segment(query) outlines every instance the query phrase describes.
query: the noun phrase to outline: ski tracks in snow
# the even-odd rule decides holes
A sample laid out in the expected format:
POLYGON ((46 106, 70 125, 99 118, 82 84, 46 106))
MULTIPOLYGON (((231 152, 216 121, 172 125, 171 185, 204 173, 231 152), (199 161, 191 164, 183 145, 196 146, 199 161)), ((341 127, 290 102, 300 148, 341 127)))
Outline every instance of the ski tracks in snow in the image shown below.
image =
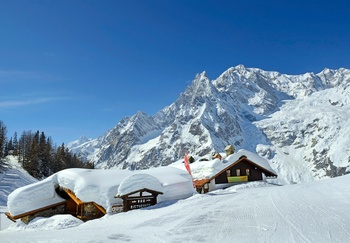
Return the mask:
MULTIPOLYGON (((271 204, 280 217, 279 219, 275 217, 279 227, 277 230, 278 234, 277 239, 281 239, 281 235, 285 236, 287 242, 342 242, 338 239, 346 239, 350 242, 350 228, 349 223, 344 221, 344 215, 339 215, 348 212, 350 204, 345 202, 344 208, 336 208, 333 206, 333 200, 330 200, 328 196, 329 191, 325 190, 318 190, 316 188, 308 193, 301 193, 298 189, 298 185, 293 185, 293 190, 288 190, 288 194, 282 187, 279 191, 269 191, 269 197, 271 204)), ((336 194, 336 188, 328 188, 331 190, 336 194)), ((269 239, 273 239, 273 236, 269 239)))
MULTIPOLYGON (((294 222, 293 221, 291 215, 286 214, 286 210, 281 210, 280 207, 275 202, 273 194, 272 194, 270 190, 269 195, 269 197, 271 204, 276 211, 287 224, 288 231, 294 230, 300 237, 304 242, 308 242, 310 243, 312 242, 303 232, 300 227, 300 225, 294 222)), ((281 223, 276 223, 281 227, 286 224, 283 222, 279 222, 281 223)), ((294 236, 292 232, 289 232, 289 236, 292 238, 294 238, 294 236)), ((278 230, 276 227, 276 231, 278 230)))

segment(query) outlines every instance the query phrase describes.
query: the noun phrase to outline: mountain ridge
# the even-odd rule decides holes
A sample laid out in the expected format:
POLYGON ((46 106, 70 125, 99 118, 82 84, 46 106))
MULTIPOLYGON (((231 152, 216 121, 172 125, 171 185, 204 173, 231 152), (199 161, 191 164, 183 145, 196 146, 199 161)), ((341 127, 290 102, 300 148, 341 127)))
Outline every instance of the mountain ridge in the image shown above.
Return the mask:
MULTIPOLYGON (((268 158, 275 170, 281 174, 281 180, 285 183, 291 183, 348 173, 347 169, 342 169, 337 173, 324 173, 315 172, 315 166, 311 158, 305 160, 305 166, 311 174, 316 173, 318 176, 309 176, 305 173, 305 178, 294 176, 288 176, 285 170, 278 171, 283 163, 281 153, 276 149, 279 145, 276 141, 283 141, 283 131, 277 134, 268 133, 268 125, 261 121, 268 121, 274 114, 279 112, 287 103, 296 102, 310 97, 312 94, 344 85, 350 81, 350 70, 342 68, 335 70, 326 68, 317 74, 309 73, 298 75, 290 75, 254 68, 247 68, 242 65, 230 68, 225 71, 216 79, 210 81, 205 72, 197 74, 192 82, 175 102, 151 116, 141 112, 137 113, 133 116, 124 118, 113 128, 103 135, 76 146, 67 145, 72 151, 94 162, 96 167, 107 169, 114 168, 125 169, 136 163, 136 168, 141 169, 169 164, 182 158, 185 149, 195 157, 205 156, 212 151, 222 151, 227 144, 232 144, 236 147, 254 151, 268 158)), ((325 164, 316 170, 323 170, 330 165, 325 156, 319 156, 318 165, 325 164)), ((348 97, 348 93, 343 93, 344 97, 348 97)))

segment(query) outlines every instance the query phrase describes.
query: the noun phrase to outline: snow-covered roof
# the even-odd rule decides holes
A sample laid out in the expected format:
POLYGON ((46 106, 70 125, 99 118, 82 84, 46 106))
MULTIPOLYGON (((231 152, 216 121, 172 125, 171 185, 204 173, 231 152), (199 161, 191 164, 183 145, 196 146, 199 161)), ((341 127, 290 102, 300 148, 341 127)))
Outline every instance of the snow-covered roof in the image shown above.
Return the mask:
POLYGON ((58 196, 55 190, 55 186, 53 181, 48 178, 47 179, 31 184, 18 188, 11 193, 8 197, 7 205, 11 215, 16 216, 30 211, 50 205, 65 201, 65 200, 58 196))
POLYGON ((122 182, 119 186, 118 188, 118 192, 116 196, 122 196, 136 191, 140 189, 147 188, 147 189, 151 188, 152 190, 161 192, 163 190, 163 186, 162 186, 157 178, 153 176, 146 174, 135 174, 128 177, 124 180, 122 182))
POLYGON ((19 188, 12 192, 8 197, 7 205, 11 215, 18 215, 47 206, 64 201, 55 191, 55 187, 60 186, 71 190, 78 198, 84 202, 89 202, 93 201, 105 208, 107 212, 111 212, 111 206, 117 203, 121 203, 121 198, 114 198, 117 194, 125 194, 140 189, 146 188, 164 193, 158 197, 158 202, 185 198, 193 195, 192 179, 187 171, 168 166, 143 170, 136 171, 124 170, 100 170, 78 169, 67 169, 59 172, 39 182, 19 188))
MULTIPOLYGON (((221 171, 234 163, 239 160, 241 156, 246 156, 248 160, 249 160, 261 167, 272 173, 277 174, 271 167, 268 161, 255 153, 249 151, 244 149, 240 149, 240 150, 226 157, 226 153, 220 154, 222 159, 217 158, 213 160, 205 161, 200 161, 198 160, 190 164, 191 172, 194 180, 208 179, 214 176, 221 171)), ((172 163, 171 166, 181 169, 185 169, 184 165, 182 160, 172 163)))

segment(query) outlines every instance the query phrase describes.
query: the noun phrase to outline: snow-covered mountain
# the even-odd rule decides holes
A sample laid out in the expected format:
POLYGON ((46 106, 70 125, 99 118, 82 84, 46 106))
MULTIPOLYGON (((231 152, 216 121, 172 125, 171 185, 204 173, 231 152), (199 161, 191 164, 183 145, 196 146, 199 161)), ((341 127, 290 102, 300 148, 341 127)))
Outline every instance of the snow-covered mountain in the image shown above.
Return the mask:
POLYGON ((350 82, 348 81, 336 87, 318 92, 302 99, 289 101, 281 107, 281 110, 275 113, 269 118, 256 122, 257 126, 262 129, 269 139, 272 145, 267 146, 258 146, 258 150, 263 154, 270 154, 271 162, 275 164, 280 174, 285 181, 292 182, 308 181, 314 178, 333 177, 345 174, 350 172, 350 135, 350 82))
POLYGON ((134 163, 138 169, 170 164, 181 158, 185 149, 194 157, 204 156, 215 150, 221 152, 227 144, 232 144, 238 149, 242 148, 256 152, 268 159, 279 176, 280 182, 289 183, 314 180, 321 177, 342 175, 349 172, 350 158, 350 150, 346 147, 348 143, 348 119, 350 70, 341 68, 337 70, 325 69, 318 74, 310 73, 299 75, 289 75, 266 71, 255 68, 246 68, 242 64, 227 70, 216 79, 210 81, 205 72, 197 75, 193 81, 174 103, 152 116, 139 112, 131 117, 126 117, 107 133, 97 138, 85 141, 70 143, 68 147, 74 152, 94 162, 97 168, 126 168, 134 163))

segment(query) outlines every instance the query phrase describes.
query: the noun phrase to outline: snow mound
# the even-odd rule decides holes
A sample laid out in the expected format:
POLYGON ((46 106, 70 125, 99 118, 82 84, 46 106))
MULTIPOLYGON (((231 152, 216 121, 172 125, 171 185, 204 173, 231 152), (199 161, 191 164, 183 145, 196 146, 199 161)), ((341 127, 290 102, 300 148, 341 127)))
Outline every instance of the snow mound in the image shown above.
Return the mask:
POLYGON ((85 222, 79 219, 67 214, 68 215, 56 215, 48 218, 44 218, 40 217, 34 219, 28 224, 22 223, 24 222, 19 222, 16 224, 11 225, 7 230, 8 231, 19 231, 24 230, 28 231, 47 230, 58 230, 76 227, 85 222))

